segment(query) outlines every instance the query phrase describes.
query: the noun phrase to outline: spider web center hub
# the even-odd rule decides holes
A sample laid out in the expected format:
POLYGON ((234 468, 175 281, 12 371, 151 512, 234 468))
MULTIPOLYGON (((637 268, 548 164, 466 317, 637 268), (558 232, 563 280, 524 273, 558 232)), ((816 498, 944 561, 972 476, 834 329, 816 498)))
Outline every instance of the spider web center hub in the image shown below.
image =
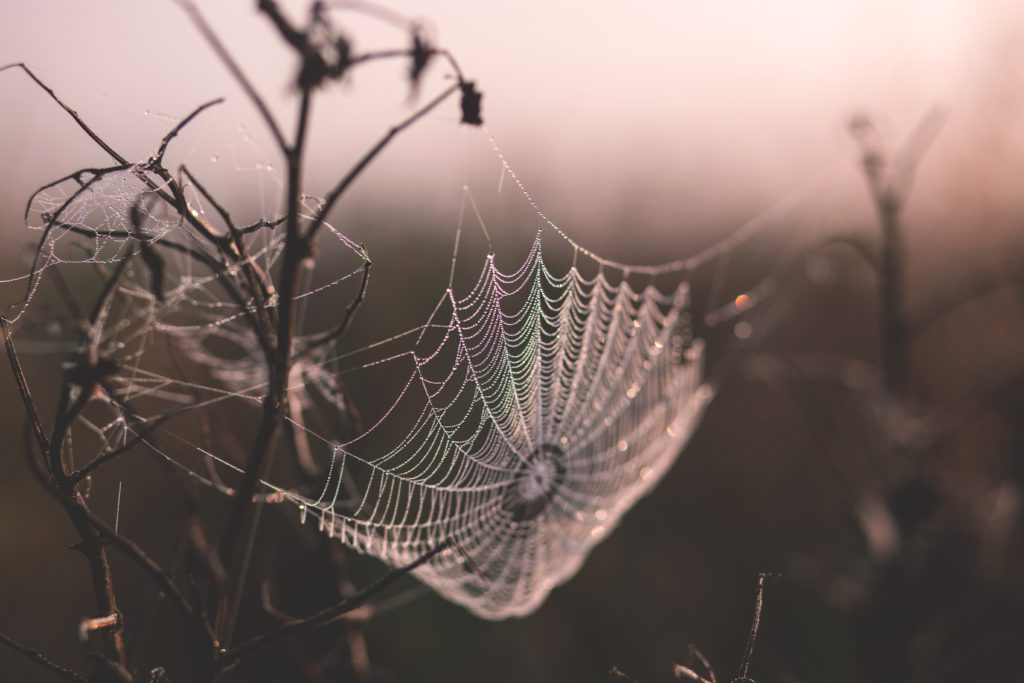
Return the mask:
POLYGON ((535 448, 526 461, 522 463, 505 493, 503 501, 503 508, 508 511, 515 522, 528 522, 540 516, 553 498, 558 487, 564 480, 566 471, 564 450, 554 444, 542 444, 535 448))

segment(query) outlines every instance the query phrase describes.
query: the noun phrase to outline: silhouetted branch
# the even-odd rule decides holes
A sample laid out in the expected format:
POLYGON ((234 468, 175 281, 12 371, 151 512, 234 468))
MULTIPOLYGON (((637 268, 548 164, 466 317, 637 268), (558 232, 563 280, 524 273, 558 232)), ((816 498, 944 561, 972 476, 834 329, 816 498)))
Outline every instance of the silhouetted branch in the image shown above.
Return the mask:
POLYGON ((7 646, 16 652, 36 663, 58 676, 75 683, 87 683, 86 679, 73 671, 62 666, 52 661, 39 652, 35 650, 20 644, 4 634, 0 632, 0 642, 7 646))
POLYGON ((204 111, 209 108, 224 102, 224 98, 217 98, 199 106, 174 126, 163 138, 156 153, 150 160, 147 165, 153 168, 162 167, 163 159, 169 144, 181 131, 185 127, 195 118, 204 111))
POLYGON ((307 233, 307 239, 314 238, 336 203, 352 183, 373 160, 388 144, 395 137, 438 106, 460 88, 459 83, 449 87, 406 119, 394 126, 371 148, 364 155, 327 195, 323 203, 309 226, 307 233))
POLYGON ((85 123, 77 112, 61 100, 50 87, 37 77, 31 69, 23 63, 13 63, 0 68, 0 72, 10 69, 19 68, 23 71, 58 104, 95 143, 116 161, 123 166, 129 166, 129 162, 112 148, 85 123))
POLYGON ((282 153, 287 153, 288 146, 278 125, 270 110, 254 86, 235 61, 192 1, 188 0, 176 0, 192 21, 194 25, 225 66, 256 108, 270 131, 282 153))
POLYGON ((754 649, 759 632, 764 600, 764 594, 767 580, 776 576, 762 571, 758 576, 758 584, 755 602, 755 607, 750 630, 736 678, 733 682, 750 680, 748 676, 754 649))
POLYGON ((951 312, 978 299, 1004 289, 1024 287, 1024 262, 1010 264, 1000 272, 994 273, 979 272, 971 275, 964 279, 955 281, 930 293, 914 306, 908 315, 908 327, 912 336, 918 337, 951 312))
POLYGON ((391 570, 359 592, 330 607, 302 620, 285 623, 275 629, 233 648, 224 657, 225 666, 229 667, 246 658, 278 642, 310 631, 329 623, 369 602, 400 578, 408 574, 429 561, 435 556, 451 546, 451 542, 447 540, 411 563, 391 570))
POLYGON ((361 282, 355 297, 350 301, 337 325, 333 328, 309 340, 303 353, 305 354, 341 338, 345 333, 350 325, 356 311, 365 299, 372 263, 369 258, 365 258, 363 266, 361 282))

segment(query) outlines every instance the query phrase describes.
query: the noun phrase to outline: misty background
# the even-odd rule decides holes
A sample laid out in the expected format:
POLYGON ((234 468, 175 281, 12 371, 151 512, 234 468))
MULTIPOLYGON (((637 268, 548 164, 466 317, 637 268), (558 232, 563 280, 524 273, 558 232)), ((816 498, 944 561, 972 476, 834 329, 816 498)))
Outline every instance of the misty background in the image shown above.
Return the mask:
MULTIPOLYGON (((1001 268, 1024 242, 1024 7, 1015 0, 696 2, 441 2, 388 2, 387 6, 424 22, 434 42, 450 50, 483 93, 484 131, 460 126, 457 103, 449 102, 394 141, 343 201, 332 222, 368 249, 375 263, 369 296, 352 334, 362 344, 418 324, 444 284, 464 184, 471 188, 496 244, 524 254, 541 220, 502 171, 488 136, 492 135, 542 211, 581 244, 617 261, 653 263, 686 256, 717 241, 795 190, 804 194, 755 248, 740 249, 726 271, 725 299, 783 263, 804 264, 792 254, 833 234, 877 235, 877 223, 847 126, 853 115, 870 114, 885 142, 895 149, 931 111, 942 111, 944 124, 921 162, 904 216, 910 302, 966 273, 1001 268)), ((822 579, 859 552, 855 505, 830 474, 799 405, 780 399, 773 385, 738 371, 726 376, 704 424, 668 476, 593 554, 580 573, 528 619, 489 624, 431 595, 366 626, 369 654, 387 680, 601 680, 614 663, 643 681, 668 680, 671 662, 685 659, 687 642, 699 643, 728 679, 746 636, 756 571, 779 568, 796 579, 769 592, 760 680, 853 681, 880 675, 863 634, 878 626, 835 607, 822 579)), ((272 142, 240 90, 174 2, 1 2, 0 65, 24 61, 99 133, 132 160, 148 158, 167 129, 203 101, 228 98, 189 127, 172 147, 172 163, 187 163, 241 220, 275 212, 281 193, 272 142)), ((0 629, 71 664, 81 659, 73 635, 78 619, 92 608, 83 568, 68 560, 69 525, 27 474, 19 446, 6 451, 0 491, 0 629)), ((33 236, 23 226, 24 203, 35 188, 79 168, 107 163, 103 154, 24 73, 0 72, 0 280, 25 273, 33 236)), ((830 352, 877 361, 874 277, 850 254, 831 254, 826 274, 808 271, 817 289, 780 289, 771 328, 779 333, 750 352, 830 352)), ((914 369, 924 395, 945 398, 1020 372, 1023 323, 1018 299, 1001 292, 949 322, 916 349, 914 369)), ((306 186, 323 193, 380 134, 411 111, 405 63, 370 65, 317 100, 306 186)), ((294 110, 293 58, 249 1, 202 5, 205 17, 283 121, 294 110)), ((1019 387, 992 413, 964 422, 939 477, 971 499, 1020 464, 1019 387)), ((841 397, 817 397, 837 414, 829 432, 844 444, 835 455, 859 476, 854 498, 878 491, 867 472, 863 418, 841 397)), ((357 16, 344 24, 357 50, 404 45, 402 33, 357 16)), ((1 433, 20 440, 23 413, 7 371, 0 372, 1 433)), ((418 103, 447 85, 445 64, 430 66, 418 103)), ((0 668, 32 681, 40 672, 0 649, 0 668)), ((168 522, 139 516, 130 527, 144 537, 168 522)), ((278 662, 250 675, 268 680, 286 675, 278 662)), ((30 367, 45 378, 47 358, 29 358, 30 367)), ((710 288, 703 280, 694 297, 706 306, 710 288)), ((301 18, 305 2, 281 2, 301 18)), ((56 387, 40 387, 41 401, 52 400, 56 387)), ((4 284, 4 305, 20 292, 4 284)))

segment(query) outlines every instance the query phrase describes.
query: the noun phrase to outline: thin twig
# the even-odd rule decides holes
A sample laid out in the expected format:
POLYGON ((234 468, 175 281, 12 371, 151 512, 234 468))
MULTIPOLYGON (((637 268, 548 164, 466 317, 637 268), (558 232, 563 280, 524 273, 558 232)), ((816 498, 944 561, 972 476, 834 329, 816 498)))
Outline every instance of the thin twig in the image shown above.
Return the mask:
POLYGON ((154 168, 162 166, 164 156, 169 144, 194 118, 207 109, 213 106, 218 105, 224 102, 224 98, 217 98, 200 105, 188 115, 176 124, 163 138, 157 152, 148 163, 149 166, 154 168))
POLYGON ((75 672, 60 665, 52 661, 41 653, 35 650, 20 644, 4 634, 0 632, 0 642, 6 645, 16 652, 22 655, 43 667, 58 676, 75 683, 87 683, 86 679, 75 672))
POLYGON ((287 153, 288 146, 280 129, 270 110, 251 82, 231 55, 202 15, 194 3, 189 0, 176 0, 189 17, 197 29, 225 66, 259 112, 275 140, 282 153, 287 153))
POLYGON ((29 419, 41 453, 46 453, 49 447, 49 440, 40 417, 17 353, 8 321, 0 315, 0 330, 2 330, 7 357, 13 372, 21 400, 29 419))
POLYGON ((286 227, 283 261, 278 290, 278 311, 275 353, 268 362, 269 388, 264 398, 261 423, 237 490, 236 503, 221 542, 222 556, 229 558, 230 573, 235 583, 225 622, 221 631, 225 645, 230 645, 262 509, 260 504, 253 506, 253 496, 271 462, 282 421, 285 394, 292 361, 292 346, 296 331, 294 296, 301 267, 312 255, 309 246, 311 241, 300 236, 299 219, 304 144, 311 103, 310 89, 306 87, 301 95, 295 145, 284 149, 288 168, 286 227))
POLYGON ((363 265, 362 276, 359 288, 355 296, 350 302, 346 308, 341 319, 335 327, 309 340, 303 354, 304 356, 312 351, 344 336, 356 312, 365 299, 372 263, 370 259, 366 258, 363 265))
POLYGON ((713 681, 706 679, 690 668, 676 663, 673 668, 673 674, 675 678, 689 680, 695 683, 715 683, 713 681))
POLYGON ((382 576, 361 591, 305 619, 286 623, 273 630, 246 642, 230 650, 224 658, 224 664, 226 668, 283 640, 308 632, 328 623, 362 606, 382 592, 400 578, 408 574, 429 561, 436 555, 450 547, 452 543, 445 541, 409 564, 393 569, 382 576))
POLYGON ((638 683, 637 679, 628 674, 620 669, 616 666, 612 666, 609 671, 609 675, 614 677, 619 680, 626 681, 626 683, 638 683))
MULTIPOLYGON (((194 625, 198 622, 196 610, 189 600, 173 581, 167 572, 132 540, 117 532, 104 521, 89 510, 86 511, 90 524, 97 529, 108 542, 120 550, 157 584, 160 589, 180 611, 187 621, 194 625)), ((208 625, 202 625, 202 631, 207 637, 211 645, 216 645, 216 640, 208 625)))
POLYGON ((710 662, 700 649, 691 643, 687 646, 692 660, 695 659, 701 663, 708 675, 710 683, 717 683, 716 676, 714 669, 710 662))
MULTIPOLYGON (((90 513, 82 497, 67 480, 59 455, 66 430, 77 414, 58 414, 52 434, 47 438, 23 373, 7 321, 0 316, 0 324, 4 332, 7 354, 15 376, 22 402, 31 421, 42 453, 51 453, 49 472, 52 491, 62 503, 71 521, 82 541, 81 548, 90 565, 92 582, 98 608, 107 613, 117 612, 117 604, 113 589, 110 568, 106 555, 85 519, 90 513)), ((111 658, 122 663, 126 661, 123 639, 119 629, 107 634, 107 652, 111 658)), ((62 405, 66 405, 67 387, 62 392, 62 405)), ((79 411, 85 401, 76 401, 75 405, 79 411)))
POLYGON ((193 405, 188 405, 177 410, 168 412, 160 416, 148 424, 146 428, 138 431, 134 437, 123 445, 112 450, 103 453, 69 475, 70 482, 77 484, 103 466, 146 442, 169 419, 193 409, 193 405))
POLYGON ((50 87, 45 84, 25 63, 13 63, 0 68, 0 72, 14 68, 20 68, 59 105, 92 140, 121 165, 128 166, 129 162, 112 148, 85 123, 77 112, 61 100, 50 87))
POLYGON ((755 608, 750 631, 735 681, 747 681, 755 644, 758 636, 763 608, 764 594, 767 580, 775 575, 761 571, 758 576, 758 586, 755 601, 755 608))
POLYGON ((335 204, 352 183, 373 160, 388 144, 392 139, 442 103, 450 96, 461 88, 459 83, 452 85, 410 116, 392 128, 372 147, 365 154, 335 186, 328 194, 310 225, 307 232, 307 238, 312 240, 323 224, 335 204))
POLYGON ((950 285, 941 287, 930 293, 913 308, 908 315, 908 328, 911 335, 916 338, 924 333, 947 315, 958 308, 983 297, 1004 289, 1024 287, 1024 261, 1016 263, 1008 265, 1003 271, 996 273, 975 273, 950 285))

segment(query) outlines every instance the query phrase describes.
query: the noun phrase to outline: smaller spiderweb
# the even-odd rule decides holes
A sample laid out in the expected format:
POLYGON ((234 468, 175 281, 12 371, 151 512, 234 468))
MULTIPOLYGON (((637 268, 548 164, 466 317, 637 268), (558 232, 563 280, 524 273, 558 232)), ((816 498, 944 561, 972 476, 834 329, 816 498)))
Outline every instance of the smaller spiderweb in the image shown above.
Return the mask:
POLYGON ((589 279, 575 266, 558 276, 544 264, 540 234, 525 261, 512 272, 501 271, 490 254, 473 288, 461 298, 448 289, 429 325, 437 339, 423 335, 411 357, 415 369, 392 408, 359 438, 333 447, 332 466, 320 498, 310 499, 284 494, 300 504, 303 518, 314 514, 321 528, 347 545, 394 565, 408 563, 448 540, 455 544, 417 571, 418 576, 445 597, 486 618, 498 619, 533 612, 553 588, 576 573, 591 549, 615 527, 624 513, 661 478, 692 434, 711 392, 702 383, 702 345, 686 337, 687 284, 665 295, 651 285, 636 292, 625 279, 613 284, 602 270, 589 279), (336 509, 342 481, 355 468, 362 476, 349 513, 336 509))

